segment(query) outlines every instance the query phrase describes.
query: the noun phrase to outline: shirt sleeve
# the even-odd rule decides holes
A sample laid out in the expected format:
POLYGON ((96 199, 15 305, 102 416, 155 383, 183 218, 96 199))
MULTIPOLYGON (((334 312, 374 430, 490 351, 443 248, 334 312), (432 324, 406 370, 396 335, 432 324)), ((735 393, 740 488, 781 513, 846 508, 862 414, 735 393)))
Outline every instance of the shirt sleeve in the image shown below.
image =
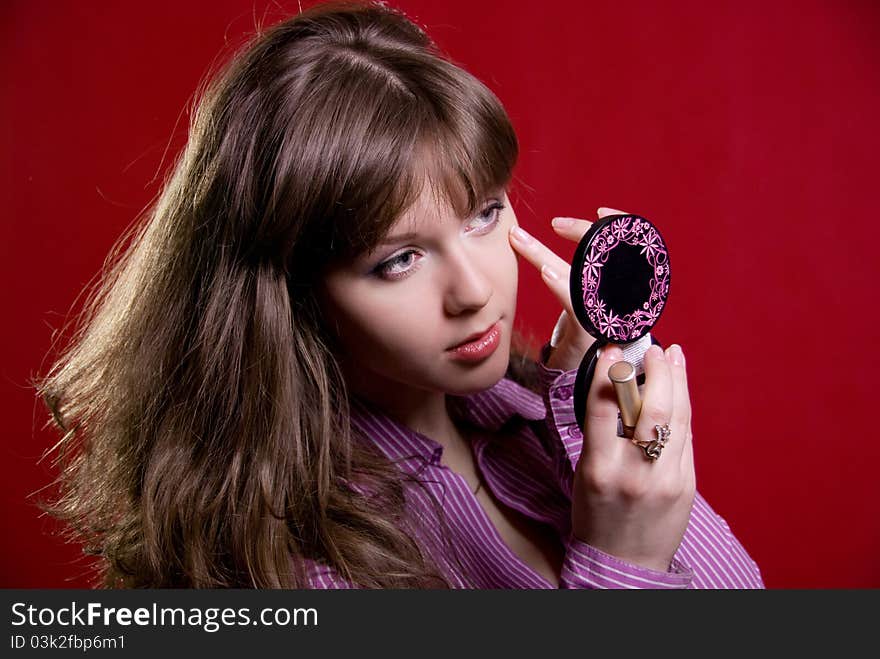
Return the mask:
POLYGON ((313 559, 301 559, 305 567, 308 584, 307 588, 314 589, 353 589, 358 587, 340 576, 335 569, 323 563, 318 562, 313 559))
MULTIPOLYGON (((759 568, 733 534, 725 520, 714 511, 701 495, 697 492, 682 542, 667 572, 659 572, 631 564, 604 553, 573 536, 568 538, 561 576, 561 588, 764 588, 759 568)), ((541 389, 547 411, 546 424, 550 435, 559 448, 555 457, 555 467, 560 486, 567 496, 571 497, 573 474, 582 450, 583 436, 574 412, 573 393, 578 369, 566 371, 550 368, 546 364, 551 348, 548 341, 541 349, 539 363, 541 389)))

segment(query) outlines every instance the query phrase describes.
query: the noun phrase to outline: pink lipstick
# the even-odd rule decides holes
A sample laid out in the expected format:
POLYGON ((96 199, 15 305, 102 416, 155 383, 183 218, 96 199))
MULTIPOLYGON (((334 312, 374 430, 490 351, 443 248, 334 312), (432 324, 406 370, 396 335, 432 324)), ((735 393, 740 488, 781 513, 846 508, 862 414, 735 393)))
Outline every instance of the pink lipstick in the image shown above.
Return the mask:
POLYGON ((500 344, 501 334, 500 322, 495 322, 485 333, 478 337, 453 348, 448 351, 453 359, 466 362, 475 362, 483 360, 493 354, 500 344))

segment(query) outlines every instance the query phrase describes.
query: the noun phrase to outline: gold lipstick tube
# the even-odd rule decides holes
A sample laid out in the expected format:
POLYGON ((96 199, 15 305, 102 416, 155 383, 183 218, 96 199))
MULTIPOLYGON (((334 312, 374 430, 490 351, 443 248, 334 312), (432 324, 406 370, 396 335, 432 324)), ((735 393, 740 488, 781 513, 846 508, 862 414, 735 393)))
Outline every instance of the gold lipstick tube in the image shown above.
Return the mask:
POLYGON ((641 409, 641 398, 638 390, 635 367, 629 362, 624 360, 616 362, 608 369, 608 376, 613 384, 621 413, 622 432, 624 437, 632 438, 641 409))

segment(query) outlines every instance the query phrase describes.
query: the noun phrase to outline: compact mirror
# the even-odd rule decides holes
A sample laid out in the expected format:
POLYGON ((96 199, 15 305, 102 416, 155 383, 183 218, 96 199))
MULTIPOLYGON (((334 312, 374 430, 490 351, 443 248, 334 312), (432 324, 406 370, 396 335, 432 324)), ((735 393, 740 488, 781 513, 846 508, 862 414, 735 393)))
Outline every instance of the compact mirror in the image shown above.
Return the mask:
POLYGON ((634 365, 639 386, 644 383, 644 354, 652 344, 661 344, 650 334, 668 300, 670 277, 669 255, 666 244, 657 228, 648 220, 638 215, 622 214, 609 216, 593 224, 578 244, 572 259, 570 290, 573 308, 579 322, 596 340, 584 357, 579 367, 574 392, 574 407, 579 426, 583 429, 587 395, 602 348, 612 343, 618 345, 623 351, 625 360, 634 365))

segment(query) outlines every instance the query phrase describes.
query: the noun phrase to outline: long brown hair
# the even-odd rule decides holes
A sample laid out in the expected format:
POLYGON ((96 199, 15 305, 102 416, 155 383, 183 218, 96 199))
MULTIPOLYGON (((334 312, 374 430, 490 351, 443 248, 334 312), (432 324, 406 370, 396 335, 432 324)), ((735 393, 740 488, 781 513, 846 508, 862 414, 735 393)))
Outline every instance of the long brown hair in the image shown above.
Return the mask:
MULTIPOLYGON (((314 296, 314 284, 328 265, 374 247, 428 182, 463 216, 475 212, 490 189, 509 184, 517 155, 516 135, 500 102, 482 83, 443 57, 421 29, 399 12, 379 4, 331 4, 315 6, 258 34, 208 85, 192 117, 188 142, 152 209, 119 242, 89 297, 68 347, 36 386, 63 435, 57 447, 57 495, 43 506, 67 523, 71 536, 97 557, 98 582, 107 587, 306 587, 301 557, 325 562, 347 580, 365 587, 434 587, 449 582, 406 529, 405 481, 399 469, 352 437, 346 388, 314 296)), ((523 381, 530 364, 523 339, 507 373, 523 381)))

